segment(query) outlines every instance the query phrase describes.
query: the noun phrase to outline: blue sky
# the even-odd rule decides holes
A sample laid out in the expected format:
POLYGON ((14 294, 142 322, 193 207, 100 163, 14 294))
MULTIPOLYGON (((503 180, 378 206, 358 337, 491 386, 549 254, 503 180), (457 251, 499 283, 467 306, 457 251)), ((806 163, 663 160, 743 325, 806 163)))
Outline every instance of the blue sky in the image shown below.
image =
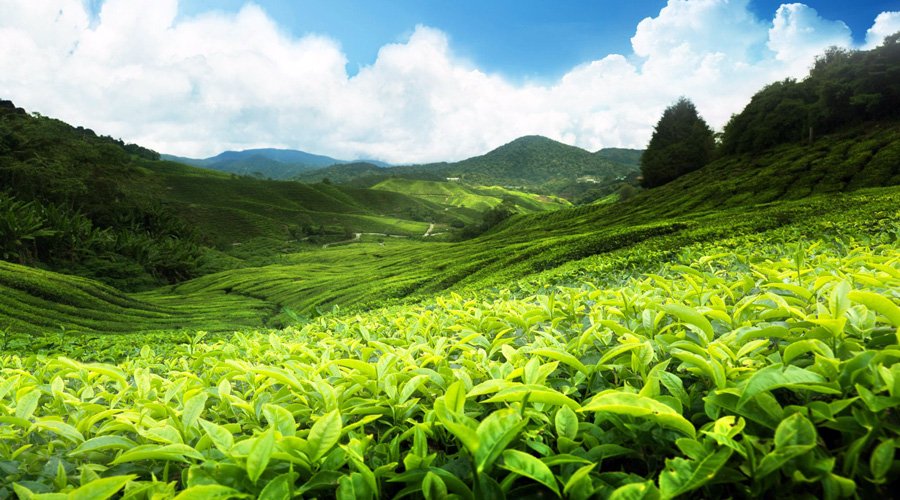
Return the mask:
MULTIPOLYGON (((348 72, 354 74, 360 66, 373 64, 380 46, 405 39, 417 25, 421 24, 441 29, 449 36, 457 54, 468 59, 481 68, 516 79, 545 79, 558 77, 576 65, 610 53, 628 54, 635 26, 644 18, 656 15, 668 3, 664 0, 598 0, 576 1, 522 0, 397 0, 392 1, 358 0, 256 0, 258 4, 294 35, 320 33, 337 39, 348 57, 348 72)), ((881 0, 812 0, 805 3, 817 10, 822 17, 844 21, 852 31, 854 40, 861 43, 875 16, 882 11, 900 9, 900 2, 881 0)), ((237 11, 245 4, 244 0, 185 0, 180 7, 182 15, 190 16, 213 10, 237 11)), ((749 8, 762 19, 770 18, 783 1, 752 0, 749 8)))
POLYGON ((662 111, 682 95, 692 99, 709 125, 718 130, 764 85, 784 78, 803 78, 816 56, 830 46, 864 50, 877 46, 885 36, 900 30, 900 0, 809 1, 789 4, 766 0, 634 0, 630 1, 468 0, 321 1, 225 0, 0 0, 0 96, 26 108, 166 153, 197 157, 212 156, 224 150, 275 147, 298 149, 344 159, 369 158, 396 163, 451 161, 481 154, 523 135, 541 135, 593 151, 606 147, 644 148, 662 111))

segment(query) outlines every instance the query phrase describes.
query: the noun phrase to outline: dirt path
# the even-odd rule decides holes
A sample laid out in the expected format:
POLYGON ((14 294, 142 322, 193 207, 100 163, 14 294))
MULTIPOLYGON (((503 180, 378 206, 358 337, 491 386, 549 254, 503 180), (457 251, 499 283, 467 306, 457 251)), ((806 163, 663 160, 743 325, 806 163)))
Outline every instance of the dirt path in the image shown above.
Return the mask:
POLYGON ((433 224, 435 223, 430 223, 429 227, 428 228, 424 234, 423 237, 427 237, 431 235, 435 225, 433 224))
POLYGON ((354 238, 346 240, 324 244, 322 248, 324 249, 330 246, 346 244, 353 243, 359 241, 363 235, 370 236, 375 236, 395 238, 409 238, 405 235, 399 235, 382 233, 368 232, 365 233, 354 233, 354 238))
POLYGON ((324 244, 322 248, 324 249, 329 247, 329 246, 342 244, 351 243, 360 240, 361 237, 363 233, 354 233, 354 238, 347 240, 329 243, 324 244))

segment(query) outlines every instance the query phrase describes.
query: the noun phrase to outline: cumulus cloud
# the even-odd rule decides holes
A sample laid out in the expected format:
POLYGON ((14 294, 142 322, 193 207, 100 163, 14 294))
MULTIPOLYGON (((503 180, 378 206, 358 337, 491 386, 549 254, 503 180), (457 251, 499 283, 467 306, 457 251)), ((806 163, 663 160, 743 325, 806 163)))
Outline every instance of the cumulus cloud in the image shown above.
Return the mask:
POLYGON ((872 27, 867 30, 866 37, 866 42, 864 48, 869 49, 877 47, 886 37, 895 33, 900 32, 900 11, 894 11, 890 12, 882 12, 876 18, 872 27))
MULTIPOLYGON (((550 84, 515 83, 480 69, 456 56, 446 35, 438 29, 419 25, 405 42, 382 46, 375 61, 351 77, 338 41, 322 36, 291 36, 259 7, 249 4, 236 13, 209 13, 186 19, 178 17, 178 0, 106 0, 93 20, 80 0, 4 0, 0 5, 0 97, 14 100, 18 105, 173 154, 207 156, 223 150, 267 146, 297 148, 344 158, 373 158, 400 163, 459 159, 478 154, 525 134, 539 134, 592 150, 609 146, 644 147, 662 110, 680 95, 690 96, 713 127, 721 127, 762 85, 781 78, 803 76, 816 55, 829 45, 851 46, 850 30, 841 22, 824 19, 802 3, 782 5, 769 21, 756 18, 748 9, 746 0, 672 0, 654 17, 641 21, 632 39, 633 55, 612 54, 584 63, 550 84)), ((899 24, 897 13, 884 13, 876 19, 866 41, 876 43, 899 24)))
POLYGON ((808 61, 829 46, 849 47, 852 43, 852 37, 849 27, 841 21, 831 21, 820 18, 816 10, 803 4, 794 3, 781 5, 777 11, 769 35, 768 47, 775 52, 776 59, 780 61, 808 61))

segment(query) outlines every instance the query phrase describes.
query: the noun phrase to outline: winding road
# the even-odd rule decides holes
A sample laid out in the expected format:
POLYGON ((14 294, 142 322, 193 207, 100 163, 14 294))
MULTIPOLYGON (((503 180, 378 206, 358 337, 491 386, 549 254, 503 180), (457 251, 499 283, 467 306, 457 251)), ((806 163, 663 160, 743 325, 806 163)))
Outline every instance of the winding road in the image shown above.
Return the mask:
MULTIPOLYGON (((323 249, 327 248, 330 246, 347 244, 359 241, 363 235, 399 238, 406 238, 409 236, 403 235, 398 235, 382 233, 375 233, 371 232, 367 233, 363 233, 357 232, 352 239, 344 240, 336 242, 327 243, 322 246, 323 249)), ((438 234, 444 234, 442 233, 433 233, 435 224, 430 222, 429 226, 423 236, 424 237, 434 236, 438 234)))

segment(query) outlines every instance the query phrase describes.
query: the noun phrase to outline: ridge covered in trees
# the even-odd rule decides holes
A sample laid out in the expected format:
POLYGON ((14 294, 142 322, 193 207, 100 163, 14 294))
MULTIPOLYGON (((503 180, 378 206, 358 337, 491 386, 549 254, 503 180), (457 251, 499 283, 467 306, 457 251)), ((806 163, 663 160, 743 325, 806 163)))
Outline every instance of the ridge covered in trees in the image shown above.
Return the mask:
POLYGON ((872 121, 900 119, 900 32, 886 38, 880 47, 867 51, 855 51, 832 47, 817 59, 808 76, 800 81, 788 79, 768 85, 754 95, 751 101, 740 114, 733 116, 724 129, 722 136, 721 154, 752 153, 790 142, 799 143, 814 141, 818 137, 845 127, 872 121))

